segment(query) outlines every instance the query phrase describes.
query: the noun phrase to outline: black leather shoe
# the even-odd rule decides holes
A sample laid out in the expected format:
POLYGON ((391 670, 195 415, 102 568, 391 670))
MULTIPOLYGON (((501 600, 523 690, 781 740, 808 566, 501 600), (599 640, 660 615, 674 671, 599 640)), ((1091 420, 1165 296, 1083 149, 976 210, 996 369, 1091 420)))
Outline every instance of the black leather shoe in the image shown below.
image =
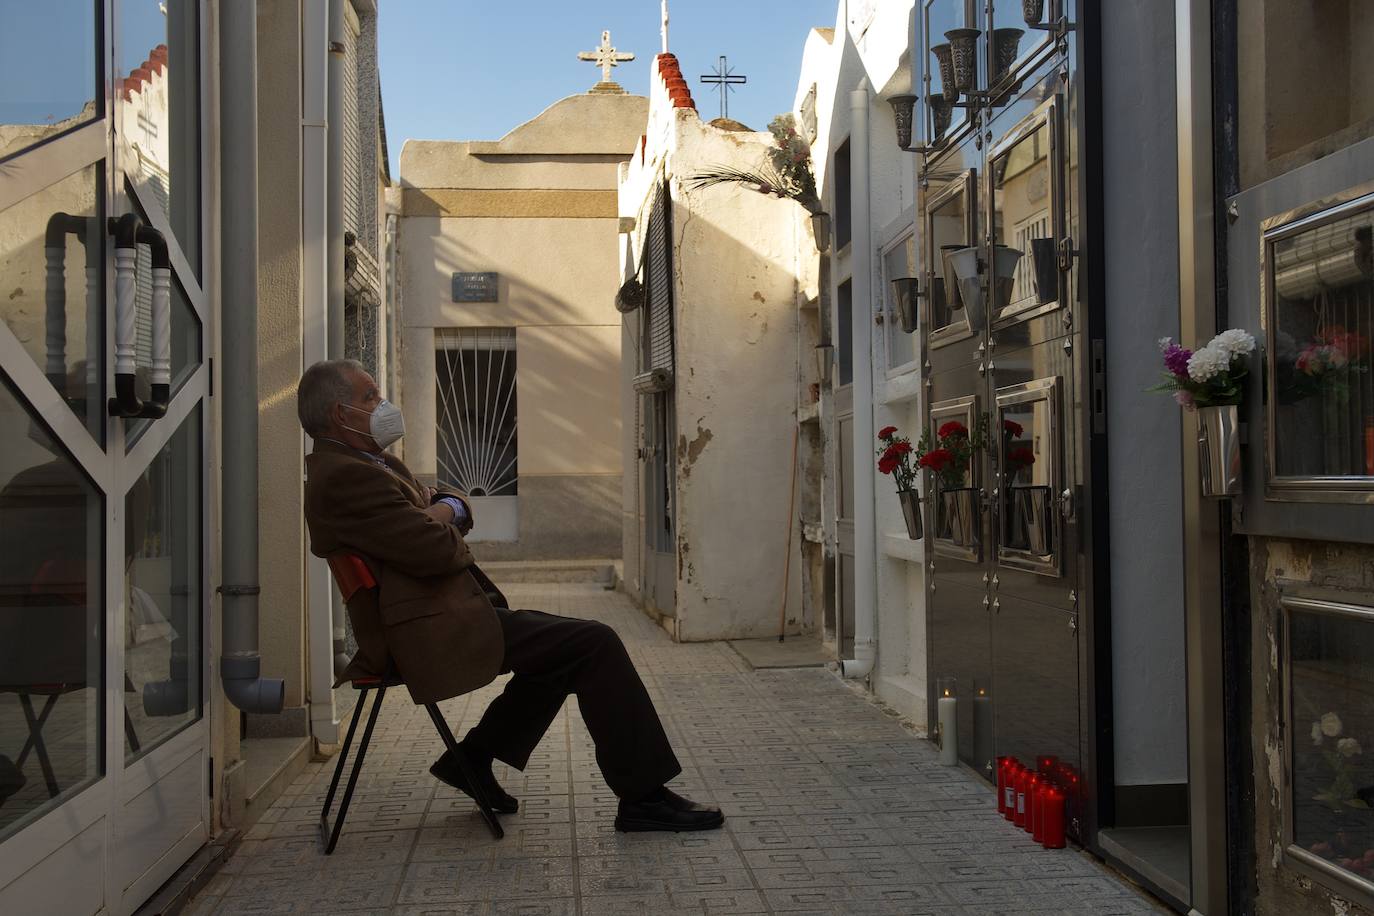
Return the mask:
MULTIPOLYGON (((518 809, 518 800, 504 791, 494 777, 489 764, 484 766, 465 755, 468 770, 479 783, 486 800, 495 812, 506 814, 516 813, 518 809)), ((476 799, 476 796, 464 777, 451 752, 447 751, 430 767, 431 775, 448 785, 476 799)))
POLYGON ((694 802, 664 788, 659 795, 636 802, 620 801, 614 826, 616 830, 622 832, 670 831, 677 832, 717 829, 724 825, 724 816, 719 809, 694 802))

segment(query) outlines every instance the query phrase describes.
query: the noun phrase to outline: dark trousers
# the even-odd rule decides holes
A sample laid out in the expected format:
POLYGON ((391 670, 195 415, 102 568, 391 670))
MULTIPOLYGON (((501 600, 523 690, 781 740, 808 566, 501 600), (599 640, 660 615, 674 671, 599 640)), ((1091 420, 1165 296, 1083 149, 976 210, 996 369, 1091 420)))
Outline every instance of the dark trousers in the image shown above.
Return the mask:
POLYGON ((651 700, 617 633, 606 624, 527 610, 496 609, 504 634, 505 656, 502 673, 515 672, 503 691, 488 707, 480 721, 464 740, 521 771, 570 693, 576 695, 583 719, 595 744, 596 759, 609 787, 622 799, 638 800, 682 772, 651 700))

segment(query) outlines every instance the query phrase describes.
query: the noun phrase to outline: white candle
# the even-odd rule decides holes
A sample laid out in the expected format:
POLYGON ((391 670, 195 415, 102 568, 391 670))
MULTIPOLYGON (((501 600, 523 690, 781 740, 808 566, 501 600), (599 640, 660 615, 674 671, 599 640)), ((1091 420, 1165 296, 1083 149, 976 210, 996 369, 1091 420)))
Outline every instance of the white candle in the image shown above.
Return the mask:
POLYGON ((958 765, 957 739, 957 700, 946 687, 937 701, 937 720, 939 725, 941 738, 939 761, 942 765, 953 766, 958 765))

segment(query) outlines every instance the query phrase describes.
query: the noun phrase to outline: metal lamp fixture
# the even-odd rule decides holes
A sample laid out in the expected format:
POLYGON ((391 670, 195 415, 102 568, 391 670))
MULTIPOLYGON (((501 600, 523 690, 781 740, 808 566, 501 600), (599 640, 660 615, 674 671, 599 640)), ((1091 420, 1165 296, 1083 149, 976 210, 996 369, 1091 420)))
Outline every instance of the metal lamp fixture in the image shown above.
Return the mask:
POLYGON ((817 252, 824 253, 829 250, 830 243, 831 218, 829 213, 822 211, 811 214, 811 221, 817 252))
POLYGON ((834 346, 829 343, 820 343, 815 348, 818 379, 823 386, 829 386, 832 376, 834 346))
POLYGON ((918 96, 908 94, 894 96, 888 100, 893 110, 899 147, 904 150, 908 151, 912 150, 913 123, 914 106, 918 96))
POLYGON ((892 279, 893 295, 893 300, 902 330, 906 333, 913 333, 917 327, 917 310, 916 305, 917 299, 923 295, 920 289, 920 279, 908 277, 892 279))

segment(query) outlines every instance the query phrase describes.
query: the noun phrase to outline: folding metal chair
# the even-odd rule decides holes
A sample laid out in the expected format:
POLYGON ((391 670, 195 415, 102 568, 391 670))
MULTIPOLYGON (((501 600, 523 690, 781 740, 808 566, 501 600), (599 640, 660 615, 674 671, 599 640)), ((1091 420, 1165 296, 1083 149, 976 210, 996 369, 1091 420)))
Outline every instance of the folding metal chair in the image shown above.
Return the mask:
MULTIPOLYGON (((405 684, 398 673, 393 670, 383 677, 354 678, 352 685, 359 693, 352 716, 325 799, 320 821, 321 836, 326 845, 325 854, 332 854, 344 824, 366 753, 388 688, 405 684), (368 692, 375 689, 376 693, 341 801, 337 816, 331 828, 329 814, 366 701, 368 692)), ((452 731, 435 703, 429 703, 424 706, 446 748, 451 754, 468 785, 473 786, 477 796, 474 800, 482 817, 495 839, 502 839, 505 833, 488 801, 482 794, 475 779, 463 759, 452 731)), ((359 590, 377 588, 377 582, 363 558, 355 554, 341 553, 330 556, 328 562, 346 605, 359 590)))

